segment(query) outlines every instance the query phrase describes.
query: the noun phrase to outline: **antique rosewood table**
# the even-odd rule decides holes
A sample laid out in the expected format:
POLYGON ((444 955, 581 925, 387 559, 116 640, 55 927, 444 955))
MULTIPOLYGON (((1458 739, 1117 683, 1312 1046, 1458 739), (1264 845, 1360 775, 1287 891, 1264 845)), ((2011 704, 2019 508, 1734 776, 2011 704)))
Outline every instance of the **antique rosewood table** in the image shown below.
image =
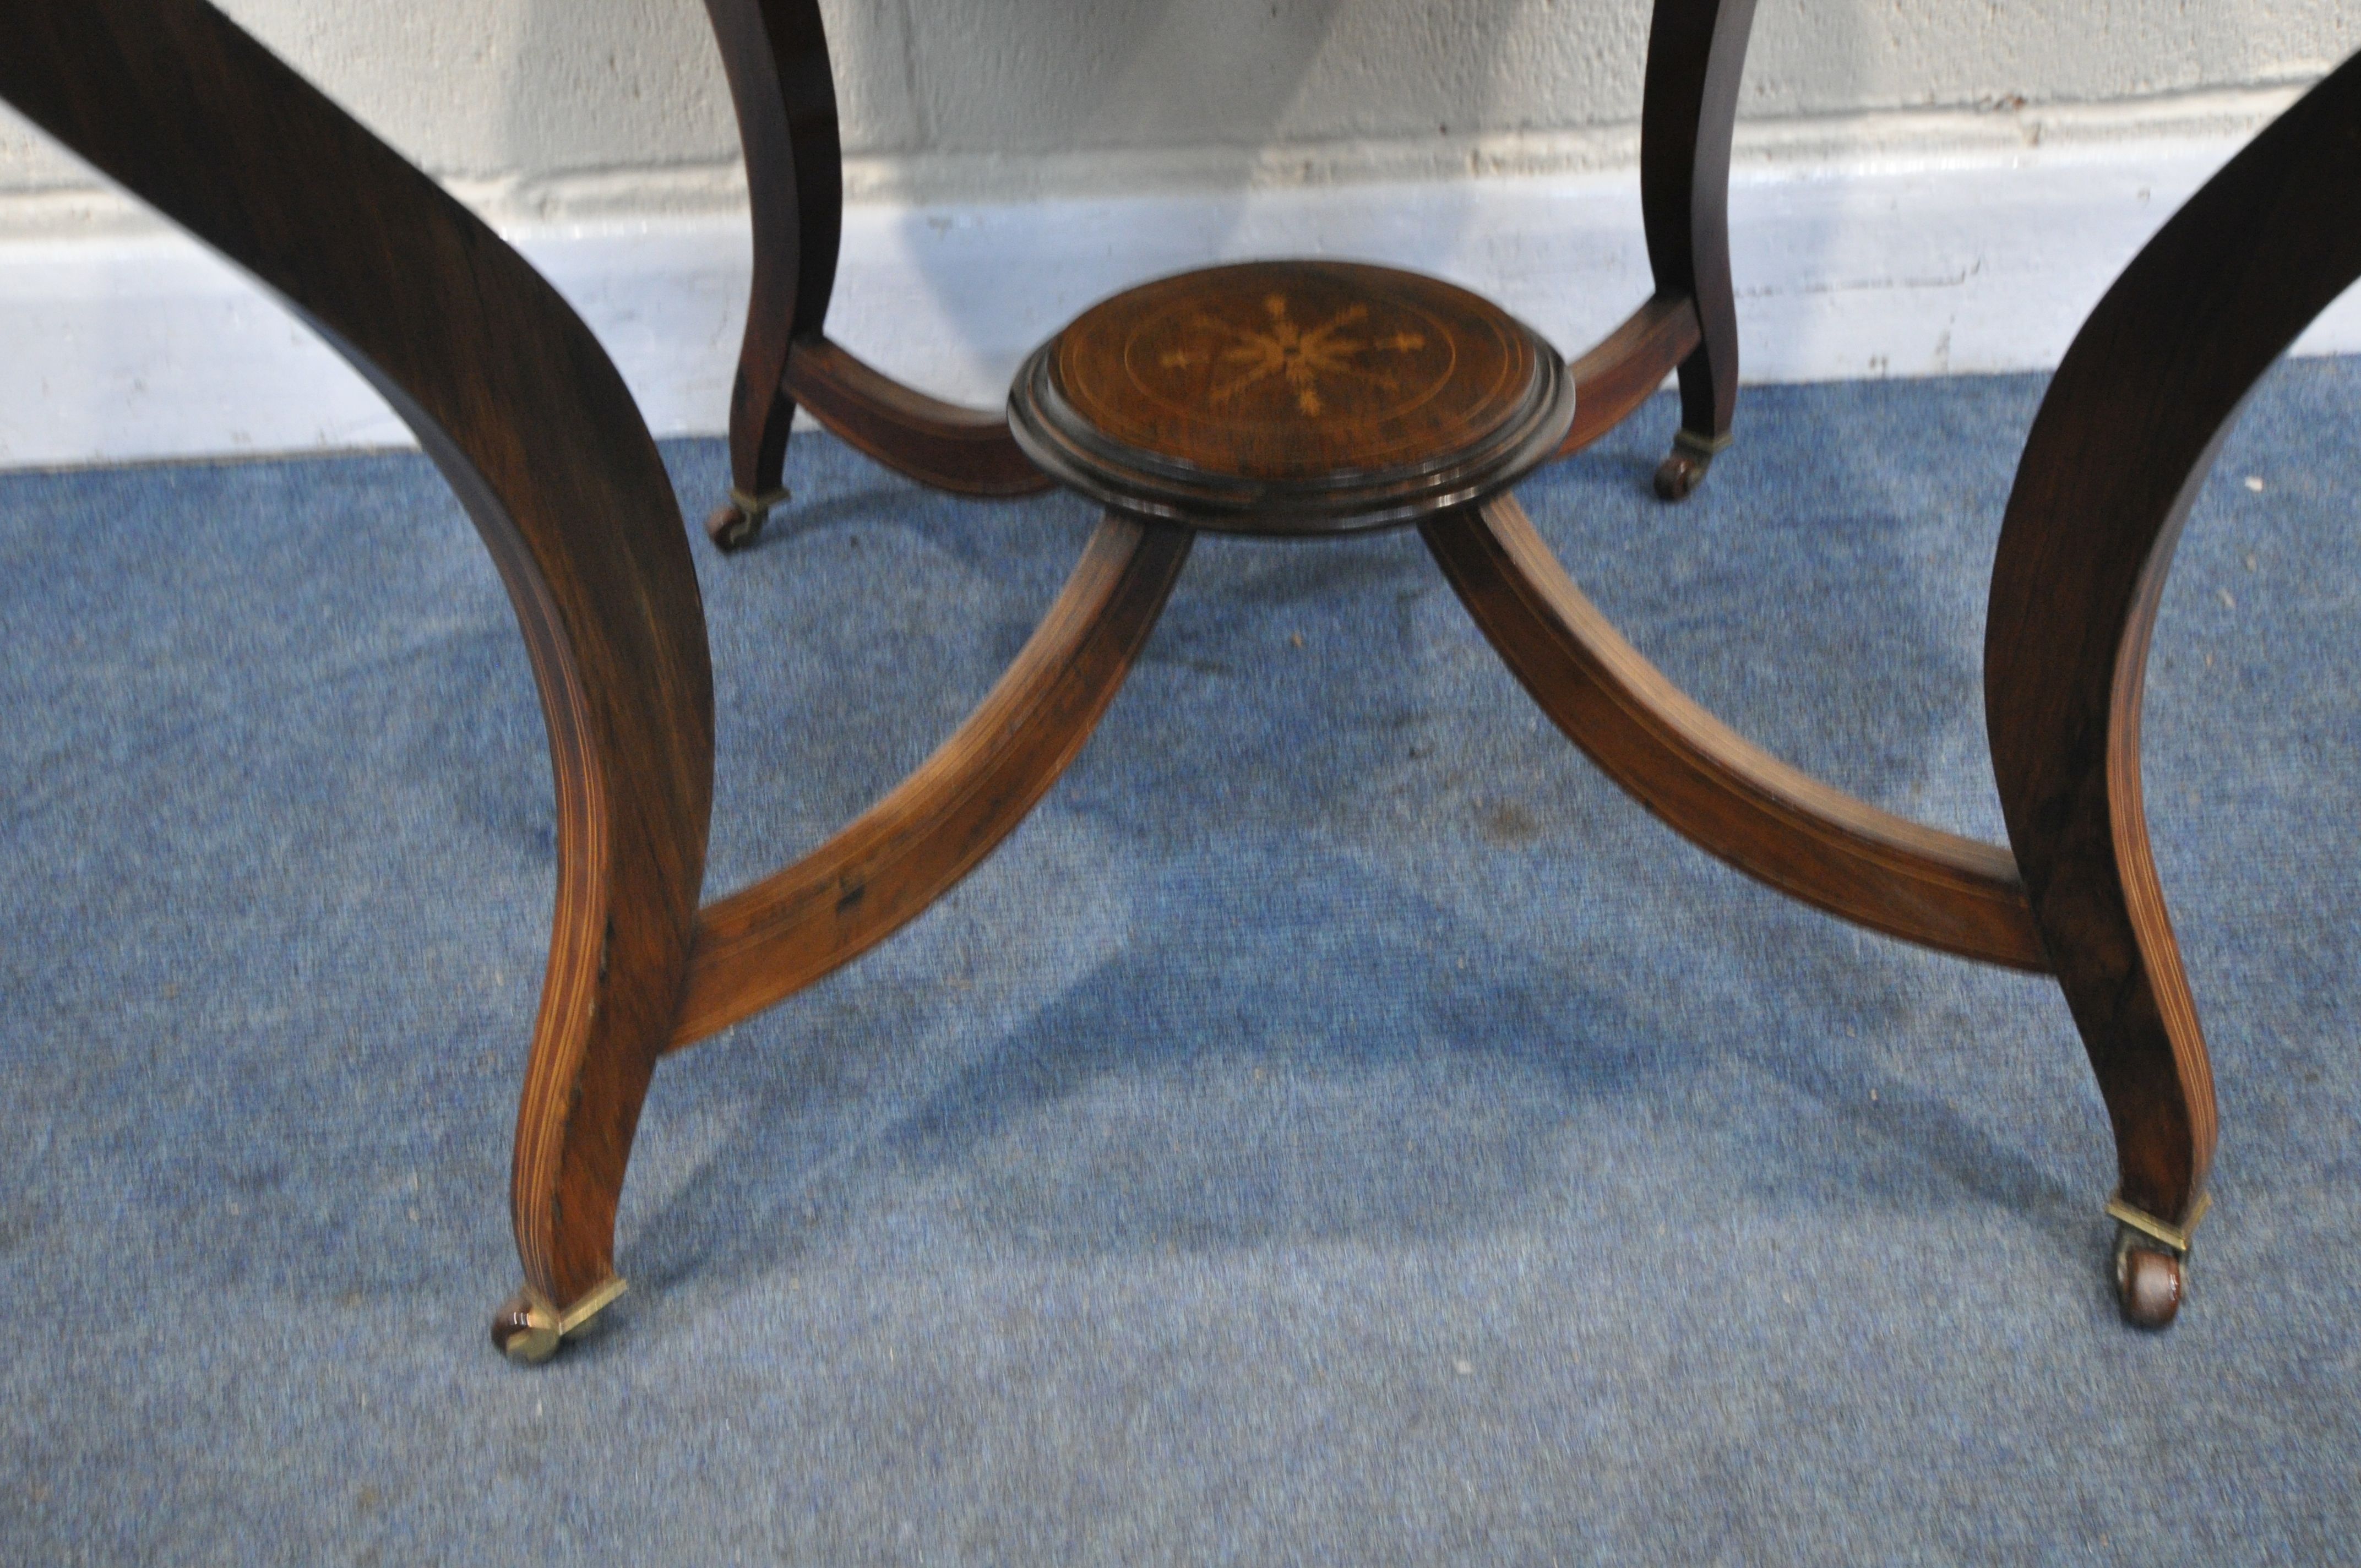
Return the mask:
POLYGON ((2138 713, 2147 640, 2180 523, 2248 387, 2361 269, 2361 205, 2316 194, 2361 189, 2361 68, 2348 62, 2222 171, 2134 262, 2073 344, 2034 426, 1999 545, 1986 644, 1987 717, 2013 853, 1899 819, 1811 780, 1753 747, 1671 686, 1585 599, 1507 491, 1534 466, 1595 441, 1677 373, 1683 422, 1656 488, 1679 499, 1728 442, 1738 376, 1723 201, 1730 131, 1752 0, 1658 0, 1648 49, 1641 192, 1656 293, 1570 367, 1532 330, 1461 289, 1385 268, 1295 261, 1219 268, 1150 283, 1086 311, 1026 364, 1004 414, 956 408, 895 383, 824 336, 841 216, 835 101, 817 0, 707 0, 735 94, 754 192, 754 291, 730 420, 735 492, 708 528, 724 549, 751 543, 778 504, 789 422, 797 405, 878 461, 935 486, 985 496, 1071 485, 1108 509, 1065 590, 982 707, 915 773, 839 834, 774 876, 700 906, 714 751, 708 647, 686 530, 653 444, 610 362, 550 287, 479 221, 201 0, 0 0, 0 97, 286 299, 387 396, 458 492, 502 573, 531 653, 552 743, 559 863, 551 953, 518 1117, 511 1204, 526 1286, 495 1318, 494 1340, 519 1360, 544 1359, 617 1295, 613 1223, 642 1103, 658 1059, 779 1001, 867 950, 939 897, 1014 828, 1077 753, 1147 638, 1200 529, 1324 537, 1414 524, 1481 630, 1562 730, 1667 824, 1742 872, 1847 920, 1977 960, 2058 974, 2091 1054, 2118 1148, 2116 1284, 2135 1322, 2170 1321, 2216 1135, 2205 1049, 2148 851, 2138 781, 2138 713))

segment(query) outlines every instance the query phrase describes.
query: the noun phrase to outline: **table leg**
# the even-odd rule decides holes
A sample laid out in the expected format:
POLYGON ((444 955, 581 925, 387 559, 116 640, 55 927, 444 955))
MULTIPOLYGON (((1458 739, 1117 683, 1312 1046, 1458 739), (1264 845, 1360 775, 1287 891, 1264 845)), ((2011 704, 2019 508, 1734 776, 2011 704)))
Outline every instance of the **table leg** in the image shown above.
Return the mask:
POLYGON ((784 458, 796 405, 785 383, 791 344, 821 333, 836 275, 842 226, 842 181, 838 113, 825 29, 817 0, 706 0, 730 86, 748 174, 753 233, 753 271, 747 322, 730 409, 732 496, 707 522, 708 534, 724 550, 739 549, 757 539, 771 509, 785 500, 784 458))
POLYGON ((2070 345, 2035 422, 2007 510, 1992 585, 1984 659, 1988 726, 2007 826, 2037 920, 2100 1082, 2117 1145, 2121 1188, 2108 1211, 2123 1226, 2115 1278, 2127 1317, 2161 1328, 2179 1310, 2189 1234, 2202 1215, 2218 1124, 2206 1047, 2150 851, 2141 789, 2138 729, 2149 637, 2180 530, 2246 395, 2301 331, 2361 273, 2361 56, 2320 83, 2194 195, 2122 274, 2070 345))
POLYGON ((1671 453, 1655 475, 1656 494, 1667 500, 1682 500, 1701 482, 1713 458, 1730 444, 1738 386, 1738 344, 1728 241, 1727 187, 1735 109, 1755 0, 1658 0, 1652 24, 1642 108, 1642 175, 1643 222, 1657 294, 1693 300, 1701 339, 1679 367, 1683 422, 1671 453))
POLYGON ((450 481, 500 567, 529 648, 548 728, 557 791, 558 886, 552 946, 518 1122, 511 1203, 529 1296, 494 1328, 506 1348, 545 1353, 544 1325, 576 1326, 614 1292, 613 1219, 643 1094, 681 995, 704 860, 712 775, 712 696, 701 606, 678 509, 656 449, 618 374, 588 331, 541 277, 471 214, 202 0, 0 0, 0 94, 79 156, 247 270, 292 306, 385 395, 450 481))

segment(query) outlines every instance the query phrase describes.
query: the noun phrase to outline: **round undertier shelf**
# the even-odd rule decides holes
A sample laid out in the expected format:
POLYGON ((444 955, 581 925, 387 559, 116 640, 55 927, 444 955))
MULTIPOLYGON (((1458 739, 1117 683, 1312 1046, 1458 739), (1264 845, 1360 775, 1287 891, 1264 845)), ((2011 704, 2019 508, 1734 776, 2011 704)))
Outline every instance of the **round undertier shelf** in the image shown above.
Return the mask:
POLYGON ((1222 532, 1296 534, 1337 532, 1401 524, 1502 490, 1554 453, 1572 423, 1576 391, 1560 356, 1537 334, 1485 299, 1432 278, 1376 266, 1324 261, 1279 261, 1217 267, 1150 282, 1093 306, 1027 360, 1010 394, 1010 428, 1028 455, 1054 477, 1114 510, 1222 532))

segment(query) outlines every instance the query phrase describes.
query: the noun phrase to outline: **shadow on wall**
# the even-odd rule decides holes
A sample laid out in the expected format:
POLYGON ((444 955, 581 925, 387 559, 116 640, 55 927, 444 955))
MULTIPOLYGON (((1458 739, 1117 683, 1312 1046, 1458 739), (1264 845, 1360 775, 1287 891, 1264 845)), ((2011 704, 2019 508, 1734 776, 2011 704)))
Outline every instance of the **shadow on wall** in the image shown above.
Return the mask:
MULTIPOLYGON (((1026 351, 1093 301, 1142 280, 1217 261, 1293 255, 1336 256, 1388 263, 1453 279, 1495 295, 1521 236, 1499 233, 1501 199, 1474 200, 1472 180, 1422 180, 1413 193, 1334 180, 1331 169, 1397 161, 1417 168, 1416 144, 1637 124, 1653 5, 1643 0, 1569 9, 1548 0, 1119 0, 1085 5, 1071 0, 908 0, 911 95, 928 156, 1055 164, 1046 188, 1093 187, 1109 194, 1027 205, 906 209, 870 239, 913 336, 931 341, 973 389, 1002 387, 1026 351)), ((1783 26, 1817 34, 1812 73, 1820 83, 1874 77, 1877 20, 1864 0, 1800 18, 1773 0, 1757 16, 1756 38, 1783 26)), ((1639 205, 1636 170, 1615 232, 1552 237, 1559 254, 1611 254, 1634 243, 1639 205)), ((1609 288, 1614 318, 1645 296, 1644 278, 1567 277, 1567 293, 1609 288)), ((840 82, 860 67, 838 52, 840 82)))
MULTIPOLYGON (((1143 279, 1219 260, 1314 253, 1382 261, 1456 279, 1496 295, 1520 236, 1501 233, 1498 185, 1488 204, 1468 200, 1469 181, 1422 180, 1412 202, 1333 179, 1334 169, 1422 163, 1421 143, 1466 149, 1469 138, 1632 126, 1640 112, 1651 0, 1566 7, 1549 0, 901 0, 884 6, 826 0, 844 139, 852 156, 914 154, 950 181, 971 161, 990 189, 1005 190, 1010 170, 1037 165, 1041 190, 1101 192, 1091 199, 853 210, 839 294, 847 318, 895 323, 891 340, 850 345, 938 392, 993 402, 1027 350, 1093 301, 1143 279)), ((516 0, 493 47, 506 58, 503 137, 530 164, 585 171, 646 164, 645 148, 730 148, 728 93, 700 5, 681 0, 653 9, 630 0, 516 0)), ((1843 95, 1834 83, 1878 78, 1877 40, 1894 29, 1854 0, 1836 17, 1769 0, 1757 21, 1755 57, 1773 63, 1750 73, 1747 98, 1784 108, 1797 93, 1843 95), (1808 67, 1794 62, 1797 34, 1808 38, 1808 67)), ((1638 222, 1634 180, 1614 235, 1579 236, 1561 254, 1630 253, 1638 222)), ((1618 315, 1645 293, 1644 278, 1567 277, 1567 294, 1607 289, 1618 315)))
MULTIPOLYGON (((945 156, 1037 159, 1067 166, 1046 183, 1120 184, 1124 172, 1186 166, 1192 187, 1176 204, 1170 191, 1056 203, 1049 214, 982 211, 950 220, 938 209, 905 213, 887 244, 900 251, 942 334, 987 386, 1005 379, 1026 350, 1094 300, 1148 277, 1264 250, 1249 241, 1252 176, 1270 147, 1306 138, 1306 85, 1335 63, 1332 37, 1352 0, 1119 0, 1085 5, 1068 0, 991 0, 983 5, 905 0, 911 7, 911 80, 929 127, 928 152, 945 156)), ((1381 97, 1382 62, 1357 63, 1367 96, 1381 97)))

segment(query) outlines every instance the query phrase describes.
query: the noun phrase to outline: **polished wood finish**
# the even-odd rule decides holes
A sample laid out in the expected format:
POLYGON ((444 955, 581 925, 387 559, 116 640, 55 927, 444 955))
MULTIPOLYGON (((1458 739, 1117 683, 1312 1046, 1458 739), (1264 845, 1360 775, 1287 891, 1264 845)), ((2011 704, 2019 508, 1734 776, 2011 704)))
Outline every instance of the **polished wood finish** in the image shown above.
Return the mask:
POLYGON ((1356 263, 1279 261, 1216 267, 1160 279, 1100 302, 1060 332, 1040 356, 1049 382, 1083 430, 1155 463, 1280 486, 1415 465, 1484 439, 1515 420, 1541 385, 1543 348, 1503 311, 1470 292, 1422 275, 1356 263))
POLYGON ((642 1101, 685 976, 711 795, 711 693, 700 603, 677 506, 656 450, 611 364, 558 294, 483 225, 233 25, 198 0, 0 0, 0 95, 104 174, 250 272, 306 318, 384 394, 442 468, 500 568, 530 651, 550 737, 557 800, 558 875, 551 952, 519 1114, 511 1187, 515 1235, 527 1282, 553 1303, 571 1304, 610 1278, 613 1218, 642 1101))
POLYGON ((1042 492, 1054 485, 1013 440, 1004 413, 942 401, 904 386, 822 335, 795 342, 785 372, 786 389, 820 423, 849 444, 895 470, 941 490, 981 498, 1010 497, 1042 492))
POLYGON ((1481 297, 1424 276, 1363 264, 1301 261, 1221 266, 1163 279, 1101 302, 1046 344, 1019 373, 1010 401, 1011 430, 1038 465, 1062 481, 1113 508, 1198 527, 1261 533, 1334 532, 1400 523, 1498 491, 1554 454, 1574 417, 1574 386, 1554 351, 1534 333, 1481 297))
POLYGON ((1565 573, 1512 496, 1422 524, 1424 540, 1472 617, 1544 711, 1602 770, 1675 830, 1730 864, 1798 899, 1873 929, 1986 962, 2039 970, 2048 967, 2013 861, 2004 850, 1901 819, 1838 792, 1755 748, 1689 699, 1618 634, 1565 573))
POLYGON ((1721 190, 1750 0, 1661 0, 1651 44, 1643 190, 1660 292, 1573 367, 1501 311, 1444 284, 1383 269, 1323 262, 1221 268, 1118 295, 1051 341, 1017 383, 1013 423, 909 392, 820 334, 840 214, 825 42, 810 0, 708 0, 772 183, 758 200, 758 284, 731 442, 741 492, 766 495, 797 397, 861 447, 945 488, 1008 495, 1046 482, 1027 455, 1115 506, 1038 630, 973 716, 907 780, 817 851, 700 911, 714 724, 702 615, 675 498, 618 374, 556 293, 482 225, 201 0, 0 0, 0 98, 278 291, 386 394, 451 481, 502 572, 531 654, 552 742, 560 858, 551 955, 518 1117, 511 1204, 526 1287, 494 1320, 494 1341, 520 1358, 546 1356, 612 1297, 615 1210, 654 1059, 779 1001, 863 952, 923 911, 1003 841, 1069 765, 1125 680, 1185 563, 1194 528, 1325 532, 1411 519, 1482 631, 1564 732, 1668 825, 1745 872, 1846 919, 1969 958, 2059 975, 2109 1107, 2122 1174, 2117 1280, 2126 1317, 2157 1327, 2177 1312, 2216 1132, 2210 1068, 2146 837, 2137 733, 2147 648, 2179 529, 2242 400, 2279 352, 2361 273, 2361 204, 2321 196, 2361 189, 2361 60, 2347 62, 2213 180, 2141 254, 2081 333, 2046 397, 2013 492, 1994 575, 1985 662, 1994 763, 2016 856, 1909 823, 1845 796, 1760 751, 1681 694, 1598 615, 1500 486, 1622 420, 1677 366, 1692 471, 1727 434, 1736 378, 1721 190))
POLYGON ((1738 386, 1738 345, 1728 239, 1727 189, 1732 131, 1755 0, 1658 0, 1653 17, 1643 90, 1641 179, 1644 229, 1657 293, 1693 302, 1700 331, 1699 342, 1679 367, 1683 435, 1657 477, 1657 491, 1665 499, 1683 499, 1704 477, 1706 466, 1730 438, 1738 386))
POLYGON ((1686 296, 1655 296, 1568 367, 1577 391, 1575 419, 1556 455, 1564 457, 1588 446, 1633 414, 1694 352, 1701 340, 1695 303, 1686 296))
POLYGON ((797 402, 856 449, 923 483, 973 497, 1005 497, 1037 492, 1048 485, 1009 439, 1003 417, 928 397, 877 371, 824 336, 843 232, 840 121, 823 20, 817 0, 705 0, 731 89, 748 174, 752 213, 754 271, 729 424, 734 495, 707 521, 708 534, 725 550, 743 547, 758 538, 771 508, 786 497, 783 478, 785 444, 797 402))
MULTIPOLYGON (((818 0, 706 0, 733 91, 755 212, 756 273, 731 411, 733 498, 708 521, 708 533, 726 550, 752 543, 777 500, 787 422, 798 400, 821 422, 873 458, 920 482, 961 494, 993 497, 1023 494, 1042 486, 998 415, 945 402, 904 386, 824 338, 824 318, 841 236, 841 175, 836 104, 818 0)), ((1649 42, 1642 115, 1642 195, 1655 295, 1576 367, 1587 404, 1559 452, 1579 450, 1640 405, 1675 369, 1682 382, 1683 428, 1655 482, 1660 497, 1684 499, 1729 442, 1738 382, 1736 326, 1728 254, 1726 189, 1731 134, 1754 0, 1657 0, 1649 42), (1617 370, 1587 405, 1598 370, 1617 370)))
MULTIPOLYGON (((753 243, 753 269, 746 328, 730 402, 730 434, 733 487, 743 497, 763 498, 779 491, 795 401, 785 383, 793 344, 818 336, 823 328, 838 265, 842 226, 842 180, 838 111, 823 21, 817 0, 705 0, 731 92, 749 176, 753 243)), ((708 529, 719 542, 730 520, 719 514, 708 529)))
POLYGON ((2216 1109, 2204 1041, 2150 851, 2141 793, 2138 726, 2149 637, 2177 540, 2197 492, 2247 392, 2300 332, 2361 272, 2361 59, 2326 78, 2213 178, 2160 231, 2111 289, 2070 345, 2037 416, 2008 507, 1992 585, 1985 657, 1986 714, 2004 810, 2037 920, 2090 1055, 2115 1132, 2123 1201, 2173 1226, 2193 1223, 2216 1142, 2216 1109))
POLYGON ((1026 817, 1079 751, 1126 675, 1185 563, 1191 533, 1111 515, 1101 523, 1064 590, 1003 678, 966 723, 906 781, 827 843, 787 869, 700 911, 688 977, 670 1048, 686 1046, 797 992, 883 940, 954 886, 1026 817))

